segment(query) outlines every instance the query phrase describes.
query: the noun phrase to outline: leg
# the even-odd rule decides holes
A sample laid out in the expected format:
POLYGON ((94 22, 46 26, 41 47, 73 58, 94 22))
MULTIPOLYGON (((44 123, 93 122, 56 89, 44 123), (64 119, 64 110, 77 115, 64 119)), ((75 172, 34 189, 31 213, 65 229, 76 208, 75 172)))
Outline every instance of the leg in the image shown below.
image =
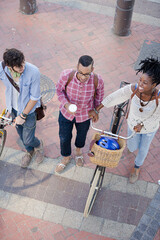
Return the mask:
POLYGON ((87 133, 89 129, 90 124, 90 120, 87 120, 87 121, 80 123, 75 123, 76 128, 77 132, 76 141, 75 139, 76 153, 76 165, 79 166, 83 166, 84 163, 81 149, 84 147, 86 139, 87 133))
POLYGON ((60 164, 57 165, 55 171, 58 173, 62 172, 63 170, 70 161, 71 149, 71 145, 72 133, 74 121, 75 120, 71 121, 69 120, 64 117, 60 111, 59 116, 59 120, 58 118, 59 126, 59 132, 60 142, 61 154, 63 157, 63 158, 60 164))
POLYGON ((139 134, 140 136, 140 140, 138 148, 138 153, 135 160, 135 165, 131 172, 129 179, 130 183, 135 183, 138 179, 140 171, 140 166, 142 166, 145 159, 148 153, 150 145, 154 137, 156 132, 152 132, 154 133, 144 134, 139 134))
POLYGON ((23 131, 22 135, 23 143, 27 151, 29 152, 34 150, 34 148, 36 148, 40 146, 40 141, 36 136, 35 138, 36 122, 36 117, 35 113, 35 112, 28 115, 26 120, 24 124, 22 125, 23 127, 23 131))
POLYGON ((141 135, 141 139, 139 145, 139 150, 135 160, 135 165, 139 167, 142 166, 145 159, 148 153, 150 145, 156 133, 157 132, 152 132, 154 133, 142 134, 141 135))
MULTIPOLYGON (((129 151, 132 152, 133 152, 138 149, 140 140, 140 134, 135 134, 133 137, 127 140, 127 146, 129 151)), ((131 135, 133 131, 128 127, 128 136, 130 136, 131 135)))
POLYGON ((23 157, 21 167, 25 168, 29 165, 31 161, 35 150, 35 159, 38 164, 42 162, 44 159, 43 143, 41 139, 41 141, 37 138, 35 137, 36 121, 36 117, 35 112, 28 115, 26 120, 24 124, 22 125, 17 125, 18 127, 17 131, 19 131, 19 136, 21 132, 22 141, 27 151, 27 154, 23 157))

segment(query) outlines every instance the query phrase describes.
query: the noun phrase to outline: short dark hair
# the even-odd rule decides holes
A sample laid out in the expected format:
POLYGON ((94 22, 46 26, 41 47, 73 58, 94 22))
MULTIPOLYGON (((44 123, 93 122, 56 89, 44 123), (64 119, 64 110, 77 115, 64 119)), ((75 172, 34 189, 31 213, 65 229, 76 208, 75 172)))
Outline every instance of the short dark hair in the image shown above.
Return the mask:
POLYGON ((88 55, 84 55, 80 57, 78 63, 79 64, 80 64, 85 67, 87 67, 92 64, 93 67, 94 62, 92 57, 88 55))
POLYGON ((24 55, 21 51, 14 48, 10 48, 12 49, 6 49, 3 55, 3 59, 5 64, 6 65, 13 68, 14 66, 19 67, 21 67, 23 62, 25 61, 25 59, 24 55))
POLYGON ((151 57, 152 58, 146 58, 146 59, 141 61, 140 64, 141 66, 138 70, 137 68, 137 73, 135 74, 138 74, 139 72, 146 73, 150 78, 151 76, 152 82, 152 84, 156 83, 156 87, 159 83, 160 85, 160 61, 159 63, 158 59, 155 59, 151 57))

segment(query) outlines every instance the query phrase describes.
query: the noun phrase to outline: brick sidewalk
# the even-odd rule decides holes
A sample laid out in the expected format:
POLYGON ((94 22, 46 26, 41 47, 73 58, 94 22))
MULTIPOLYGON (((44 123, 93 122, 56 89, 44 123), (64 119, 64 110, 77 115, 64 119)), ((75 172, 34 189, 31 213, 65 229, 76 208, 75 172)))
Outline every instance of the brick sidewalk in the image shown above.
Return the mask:
MULTIPOLYGON (((19 4, 15 1, 8 0, 6 5, 6 1, 1 1, 0 16, 1 24, 0 28, 1 32, 0 45, 1 58, 5 48, 17 47, 23 51, 27 61, 31 62, 39 67, 41 73, 52 79, 54 83, 56 83, 61 71, 66 68, 75 68, 80 55, 87 54, 92 55, 95 61, 95 71, 103 76, 105 83, 105 93, 106 95, 119 87, 121 81, 124 80, 132 83, 138 80, 138 76, 135 75, 134 66, 139 54, 142 45, 145 39, 156 42, 160 42, 160 32, 158 27, 137 22, 132 21, 132 32, 130 36, 126 37, 118 37, 114 35, 111 30, 113 23, 113 17, 108 16, 74 8, 46 2, 42 0, 38 1, 38 13, 28 16, 18 12, 19 4)), ((20 239, 45 239, 43 240, 54 239, 58 240, 65 239, 71 240, 80 239, 104 239, 109 240, 106 232, 106 237, 98 236, 92 233, 71 229, 59 224, 49 222, 24 215, 20 213, 14 213, 9 210, 1 209, 1 214, 0 223, 4 228, 0 230, 0 234, 4 233, 9 235, 2 236, 5 240, 14 239, 18 239, 16 235, 25 237, 20 239), (48 228, 52 228, 54 236, 48 235, 48 228), (15 232, 15 236, 9 234, 15 232), (24 225, 29 227, 23 229, 24 225), (27 225, 29 221, 31 225, 27 225), (19 228, 16 226, 20 224, 19 228), (44 226, 42 230, 41 226, 44 226)), ((45 147, 45 155, 56 162, 60 155, 59 147, 58 128, 57 120, 59 109, 59 104, 56 94, 53 99, 48 105, 47 113, 45 119, 37 124, 37 136, 44 139, 45 147)), ((160 167, 159 150, 160 136, 159 129, 154 139, 140 175, 140 180, 145 184, 155 184, 160 177, 160 167)), ((135 154, 128 155, 127 150, 125 150, 118 168, 107 170, 108 174, 123 178, 125 182, 133 165, 135 154)), ((23 149, 14 128, 8 126, 8 130, 7 146, 13 149, 23 149)), ((95 127, 105 129, 110 125, 111 109, 104 109, 100 116, 100 121, 95 127)), ((84 149, 86 170, 94 168, 86 154, 89 148, 89 144, 93 134, 92 129, 88 135, 86 145, 84 149)), ((5 106, 4 97, 4 89, 0 81, 1 95, 0 94, 1 109, 5 106)), ((5 196, 11 196, 11 187, 4 180, 5 196)), ((30 188, 27 193, 31 200, 35 200, 34 189, 30 188)), ((101 219, 103 224, 106 221, 112 221, 110 214, 106 212, 105 219, 101 219)), ((5 176, 9 179, 10 175, 16 167, 10 165, 10 171, 5 176)), ((146 197, 144 201, 146 204, 143 210, 143 214, 151 200, 146 197)), ((113 217, 118 225, 117 210, 113 209, 113 217)), ((16 161, 16 156, 12 150, 11 154, 12 160, 16 161)), ((53 176, 53 183, 57 179, 62 180, 60 176, 53 176)), ((131 218, 133 223, 134 214, 138 212, 136 207, 131 218)), ((126 135, 126 124, 124 124, 123 134, 126 135)), ((42 165, 42 169, 48 167, 47 162, 42 165)), ((43 196, 44 192, 39 191, 39 196, 43 196)), ((21 175, 21 171, 17 168, 16 172, 21 175)), ((20 184, 20 179, 16 179, 16 183, 20 184)), ((3 172, 1 167, 0 170, 1 178, 3 172)), ((22 183, 22 191, 26 191, 22 183)), ((159 231, 155 239, 158 240, 159 231)), ((3 199, 2 195, 0 199, 0 204, 3 199)), ((68 199, 64 199, 66 205, 68 199)), ((24 180, 30 181, 29 177, 24 180)), ((143 200, 141 197, 141 202, 143 206, 143 200)), ((100 205, 98 210, 102 211, 100 205)), ((63 192, 65 188, 61 186, 63 192)), ((106 194, 107 189, 103 189, 106 194)), ((140 201, 137 196, 138 204, 140 201)), ((1 190, 3 190, 1 181, 1 190)), ((69 174, 69 171, 64 174, 69 174)))

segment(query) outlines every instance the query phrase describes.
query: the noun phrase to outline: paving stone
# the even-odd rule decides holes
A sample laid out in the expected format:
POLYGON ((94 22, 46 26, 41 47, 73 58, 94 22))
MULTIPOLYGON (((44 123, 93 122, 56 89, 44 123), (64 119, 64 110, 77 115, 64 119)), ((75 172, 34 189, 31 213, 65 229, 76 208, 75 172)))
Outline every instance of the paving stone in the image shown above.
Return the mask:
POLYGON ((160 201, 155 200, 153 199, 150 204, 150 206, 158 210, 159 208, 160 210, 160 201))
POLYGON ((145 234, 145 235, 142 236, 141 240, 153 240, 153 237, 151 237, 145 234))
POLYGON ((133 230, 134 232, 135 226, 127 224, 115 222, 110 220, 105 220, 104 224, 102 228, 102 234, 106 234, 109 237, 114 238, 120 240, 125 240, 129 239, 129 238, 132 234, 133 230))
POLYGON ((62 223, 62 220, 66 211, 66 208, 65 208, 58 206, 58 207, 55 205, 50 204, 48 203, 45 210, 43 217, 44 220, 50 221, 56 223, 62 223))
POLYGON ((149 183, 148 181, 146 192, 146 196, 152 199, 157 191, 158 187, 159 186, 153 183, 149 183))
POLYGON ((0 191, 0 207, 2 208, 6 208, 8 204, 8 202, 11 196, 11 194, 3 191, 1 189, 0 191))
POLYGON ((140 181, 138 181, 134 184, 128 184, 127 187, 127 192, 130 193, 138 195, 141 195, 146 196, 147 184, 147 182, 139 180, 140 181))
POLYGON ((146 225, 142 223, 139 224, 137 229, 141 232, 143 232, 147 229, 147 225, 146 225))
POLYGON ((141 219, 141 223, 146 224, 146 225, 150 224, 150 223, 152 219, 151 217, 146 215, 145 213, 141 219))
POLYGON ((157 192, 154 197, 155 200, 160 201, 160 193, 158 192, 157 192))
POLYGON ((154 229, 158 230, 160 226, 160 225, 157 220, 154 219, 151 223, 150 226, 154 229))
POLYGON ((90 214, 87 218, 83 218, 83 219, 80 229, 82 231, 89 231, 93 233, 98 233, 99 235, 102 226, 103 220, 102 218, 98 218, 91 215, 90 214))
POLYGON ((154 227, 154 229, 150 227, 148 227, 147 231, 146 231, 149 236, 154 237, 155 237, 156 234, 158 230, 158 227, 156 230, 154 227))
POLYGON ((155 218, 159 223, 160 225, 160 211, 157 211, 156 215, 155 213, 155 218))
POLYGON ((25 214, 29 216, 40 218, 42 218, 44 214, 47 204, 47 203, 42 202, 37 200, 31 199, 29 199, 29 200, 26 207, 24 211, 24 215, 25 214))
POLYGON ((27 204, 29 200, 28 198, 13 194, 12 194, 8 202, 8 206, 7 209, 10 210, 14 211, 18 213, 23 213, 26 208, 27 204))
POLYGON ((72 179, 77 181, 81 181, 82 178, 83 180, 83 182, 86 183, 90 183, 91 179, 92 179, 93 173, 90 169, 86 168, 84 172, 84 168, 82 168, 76 167, 73 175, 72 179))
POLYGON ((156 209, 149 206, 146 211, 145 214, 152 217, 156 214, 157 210, 156 209))
POLYGON ((65 226, 73 226, 71 227, 79 229, 82 223, 83 218, 83 214, 69 209, 67 209, 62 220, 62 224, 65 226))
POLYGON ((141 232, 137 230, 137 232, 136 230, 133 234, 133 237, 138 240, 140 240, 142 237, 143 233, 141 233, 141 232))
POLYGON ((126 193, 127 182, 128 182, 127 178, 121 177, 116 175, 112 175, 112 177, 110 183, 110 189, 114 191, 118 191, 126 193))

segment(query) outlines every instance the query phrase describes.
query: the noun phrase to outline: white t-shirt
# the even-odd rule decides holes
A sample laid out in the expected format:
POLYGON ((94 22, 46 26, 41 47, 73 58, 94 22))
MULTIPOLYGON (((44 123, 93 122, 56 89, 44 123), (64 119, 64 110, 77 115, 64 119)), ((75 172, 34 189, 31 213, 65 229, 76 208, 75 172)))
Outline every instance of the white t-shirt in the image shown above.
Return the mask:
MULTIPOLYGON (((19 93, 13 85, 12 88, 12 102, 13 106, 12 106, 17 112, 18 110, 18 101, 19 93)), ((17 82, 16 83, 19 87, 19 82, 17 82)))

